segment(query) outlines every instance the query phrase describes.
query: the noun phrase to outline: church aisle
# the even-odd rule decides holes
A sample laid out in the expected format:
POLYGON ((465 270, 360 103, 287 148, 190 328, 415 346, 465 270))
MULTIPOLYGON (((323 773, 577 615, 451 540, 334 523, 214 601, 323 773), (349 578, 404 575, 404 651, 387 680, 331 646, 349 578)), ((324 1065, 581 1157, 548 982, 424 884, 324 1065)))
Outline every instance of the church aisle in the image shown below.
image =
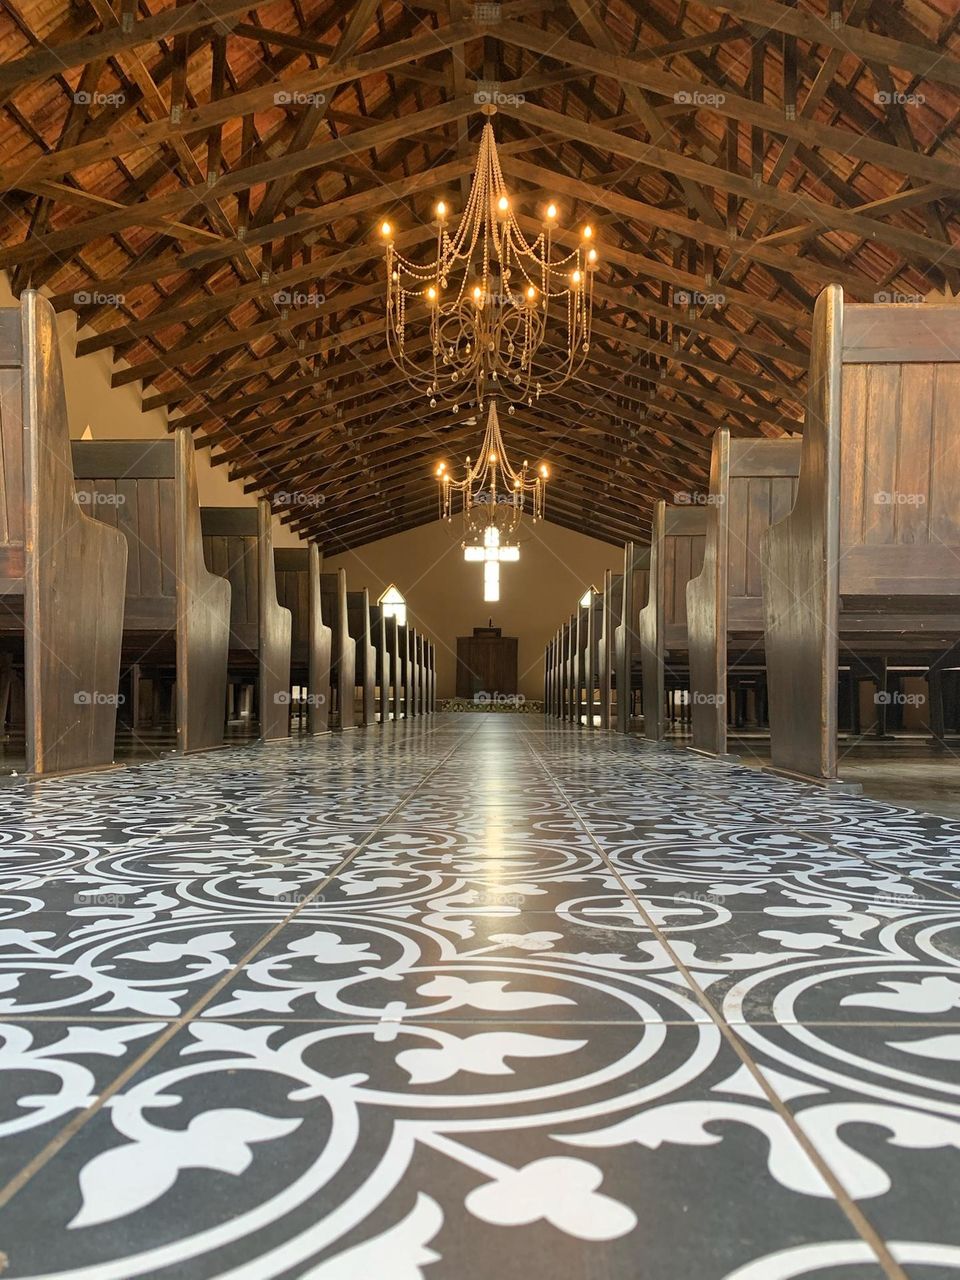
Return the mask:
POLYGON ((960 1226, 953 1211, 960 1170, 960 824, 865 799, 837 796, 670 748, 517 715, 445 715, 307 741, 243 748, 0 792, 0 1072, 0 1243, 9 1277, 372 1280, 524 1280, 535 1272, 570 1280, 855 1280, 960 1276, 960 1226))

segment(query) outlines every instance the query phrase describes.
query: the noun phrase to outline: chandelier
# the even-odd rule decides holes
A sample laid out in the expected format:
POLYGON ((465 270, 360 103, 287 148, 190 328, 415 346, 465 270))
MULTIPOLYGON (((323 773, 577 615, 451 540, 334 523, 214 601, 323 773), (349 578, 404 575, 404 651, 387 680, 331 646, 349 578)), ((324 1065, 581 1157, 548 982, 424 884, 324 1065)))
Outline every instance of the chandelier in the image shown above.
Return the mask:
POLYGON ((525 238, 504 181, 490 119, 484 125, 469 196, 457 229, 448 229, 449 206, 441 199, 435 207, 437 235, 435 260, 421 265, 406 258, 395 248, 391 223, 383 222, 380 230, 387 247, 386 341, 391 357, 414 389, 426 396, 432 409, 439 402, 450 403, 455 414, 466 399, 483 408, 485 392, 492 387, 510 401, 531 405, 542 394, 558 389, 580 369, 590 349, 594 271, 598 258, 592 226, 583 226, 581 243, 573 252, 553 260, 552 236, 559 212, 553 201, 543 211, 543 228, 532 242, 525 238), (548 322, 557 321, 548 340, 548 322), (565 343, 558 341, 565 322, 565 343))
POLYGON ((549 472, 544 463, 532 472, 527 461, 516 471, 509 462, 499 424, 496 400, 492 398, 479 455, 476 464, 467 456, 465 477, 455 481, 444 462, 439 463, 435 473, 438 480, 441 518, 449 522, 453 520, 453 495, 460 494, 464 533, 462 544, 465 561, 484 564, 484 602, 497 602, 500 597, 500 563, 519 560, 520 549, 514 540, 520 529, 528 495, 531 503, 533 524, 543 518, 545 490, 549 472))

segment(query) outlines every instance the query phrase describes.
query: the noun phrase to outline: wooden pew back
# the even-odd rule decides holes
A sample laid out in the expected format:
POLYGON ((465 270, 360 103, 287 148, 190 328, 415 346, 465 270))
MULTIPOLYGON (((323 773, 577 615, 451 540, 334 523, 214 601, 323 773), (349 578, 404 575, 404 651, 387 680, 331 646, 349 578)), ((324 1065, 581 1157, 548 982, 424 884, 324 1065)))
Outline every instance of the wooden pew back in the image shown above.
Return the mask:
POLYGON ((831 285, 820 294, 814 311, 808 393, 797 495, 792 511, 765 534, 762 551, 772 762, 777 770, 831 783, 837 779, 837 704, 839 640, 876 651, 925 653, 953 645, 960 630, 960 539, 956 505, 957 461, 947 444, 952 407, 957 403, 960 339, 960 307, 931 305, 844 305, 842 288, 831 285))
POLYGON ((706 525, 704 560, 701 573, 687 583, 687 617, 693 745, 698 749, 721 755, 726 753, 728 650, 731 636, 734 645, 752 650, 756 661, 761 661, 763 622, 761 543, 767 529, 791 511, 796 493, 801 447, 800 440, 731 439, 728 429, 720 428, 715 435, 712 451, 709 494, 705 505, 706 525))
POLYGON ((124 623, 124 647, 130 661, 176 662, 178 750, 187 752, 219 746, 223 739, 230 605, 230 583, 208 572, 203 553, 193 440, 187 428, 178 428, 172 438, 161 440, 75 441, 71 447, 79 501, 89 514, 123 533, 128 547, 124 623))
POLYGON ((618 732, 625 733, 630 729, 632 695, 635 678, 639 679, 640 658, 639 613, 647 605, 649 588, 650 547, 627 541, 624 548, 624 567, 621 592, 620 620, 616 627, 615 638, 615 676, 617 688, 616 713, 616 725, 618 732))
POLYGON ((613 691, 615 686, 616 632, 622 618, 623 592, 623 574, 605 570, 602 598, 602 616, 598 658, 599 706, 600 727, 607 730, 611 725, 613 691))
POLYGON ((26 765, 30 774, 48 774, 107 765, 113 759, 127 550, 122 534, 89 517, 77 502, 55 313, 49 303, 33 290, 24 290, 19 307, 0 309, 0 445, 3 449, 0 512, 0 593, 5 597, 0 630, 23 636, 26 709, 26 765))
POLYGON ((840 595, 846 597, 914 597, 936 611, 955 612, 960 598, 960 575, 957 571, 960 542, 960 463, 955 445, 957 407, 960 401, 960 310, 954 305, 842 305, 840 404, 831 406, 839 429, 839 503, 840 595))
POLYGON ((320 585, 320 550, 313 542, 308 548, 282 548, 275 551, 277 602, 291 613, 291 662, 293 683, 307 683, 307 731, 312 734, 329 732, 330 724, 332 629, 324 620, 322 595, 320 585))
POLYGON ((210 571, 229 580, 231 591, 230 640, 231 662, 237 662, 245 652, 251 661, 258 650, 259 633, 258 513, 256 507, 202 507, 201 514, 204 556, 210 571))
POLYGON ((320 582, 323 616, 328 619, 332 630, 332 661, 337 699, 337 711, 341 730, 356 727, 354 700, 356 684, 356 642, 350 633, 348 616, 346 570, 341 568, 334 573, 321 573, 320 582))
POLYGON ((660 499, 655 506, 652 528, 647 601, 639 616, 638 627, 642 667, 642 696, 645 738, 660 740, 665 732, 665 664, 667 652, 673 650, 683 652, 687 647, 686 616, 686 585, 689 578, 697 575, 702 568, 706 533, 706 508, 694 505, 669 506, 660 499))

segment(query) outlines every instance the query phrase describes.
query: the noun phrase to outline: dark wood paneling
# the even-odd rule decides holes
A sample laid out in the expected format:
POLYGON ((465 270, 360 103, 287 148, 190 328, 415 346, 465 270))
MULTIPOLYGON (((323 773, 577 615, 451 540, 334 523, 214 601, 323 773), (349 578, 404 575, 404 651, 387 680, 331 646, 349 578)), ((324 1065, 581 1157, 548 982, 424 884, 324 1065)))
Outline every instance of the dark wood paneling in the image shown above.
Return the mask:
POLYGON ((213 573, 228 580, 231 590, 230 639, 230 665, 235 668, 252 663, 259 647, 259 576, 257 518, 257 508, 201 508, 201 521, 205 562, 213 573))
POLYGON ((518 665, 518 640, 512 637, 492 637, 470 636, 457 638, 457 661, 456 692, 458 697, 471 699, 479 692, 509 694, 517 694, 518 665))
POLYGON ((97 440, 73 442, 74 473, 77 480, 89 479, 98 480, 110 479, 115 481, 131 478, 142 480, 174 479, 176 475, 176 447, 173 439, 155 440, 97 440))

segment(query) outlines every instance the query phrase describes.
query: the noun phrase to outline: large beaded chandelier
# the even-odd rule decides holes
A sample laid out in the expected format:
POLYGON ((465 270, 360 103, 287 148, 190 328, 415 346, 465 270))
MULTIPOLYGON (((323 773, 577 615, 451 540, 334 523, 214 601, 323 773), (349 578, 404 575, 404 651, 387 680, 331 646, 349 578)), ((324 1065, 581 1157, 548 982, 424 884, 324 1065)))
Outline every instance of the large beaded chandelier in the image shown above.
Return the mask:
POLYGON ((394 245, 394 228, 386 220, 379 229, 386 245, 387 290, 386 335, 388 350, 411 386, 424 395, 433 409, 439 402, 450 405, 455 414, 464 402, 483 408, 485 395, 494 391, 510 403, 532 404, 541 394, 556 390, 576 374, 590 351, 594 271, 598 258, 592 225, 583 226, 578 248, 554 261, 552 240, 558 217, 557 205, 551 201, 542 210, 542 230, 529 242, 522 229, 502 175, 492 124, 485 122, 469 196, 458 226, 449 230, 449 206, 441 199, 435 207, 437 234, 435 259, 422 265, 403 256, 394 245))
POLYGON ((491 398, 484 435, 476 463, 467 456, 465 476, 456 481, 443 461, 435 468, 439 491, 441 518, 453 522, 454 495, 459 495, 463 524, 463 547, 465 561, 484 563, 484 601, 495 602, 500 599, 500 563, 519 560, 520 549, 516 541, 529 498, 531 520, 534 524, 543 518, 545 490, 549 472, 545 463, 532 470, 525 459, 519 470, 512 467, 506 452, 499 423, 496 400, 491 398))

